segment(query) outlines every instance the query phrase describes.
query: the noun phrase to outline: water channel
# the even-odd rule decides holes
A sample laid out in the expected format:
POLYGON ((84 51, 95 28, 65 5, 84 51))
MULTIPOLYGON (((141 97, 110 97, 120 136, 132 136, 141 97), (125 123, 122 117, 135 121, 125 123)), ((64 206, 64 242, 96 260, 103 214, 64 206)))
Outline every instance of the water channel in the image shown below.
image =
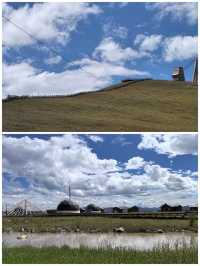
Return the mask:
POLYGON ((74 248, 78 248, 81 246, 92 248, 107 247, 117 248, 116 247, 129 249, 144 250, 151 250, 156 247, 167 245, 171 248, 173 248, 178 245, 180 247, 184 245, 190 246, 192 242, 192 244, 197 244, 197 234, 189 232, 175 232, 171 233, 161 233, 163 234, 155 233, 124 233, 120 234, 112 233, 37 233, 24 235, 19 233, 3 233, 2 240, 3 238, 3 245, 8 247, 19 246, 27 246, 41 247, 54 246, 61 247, 65 245, 74 248))

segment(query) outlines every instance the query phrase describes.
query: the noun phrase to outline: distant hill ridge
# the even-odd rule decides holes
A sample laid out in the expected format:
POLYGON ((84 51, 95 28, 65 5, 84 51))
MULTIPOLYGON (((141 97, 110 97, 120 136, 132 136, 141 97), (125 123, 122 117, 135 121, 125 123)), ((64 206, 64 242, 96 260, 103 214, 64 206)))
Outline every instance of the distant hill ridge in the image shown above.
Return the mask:
POLYGON ((109 86, 104 88, 92 91, 82 91, 77 93, 66 95, 43 95, 39 96, 35 95, 31 96, 25 95, 20 96, 16 95, 9 95, 5 98, 2 100, 6 102, 7 101, 22 99, 33 98, 39 98, 56 97, 72 97, 81 95, 90 93, 94 93, 104 91, 121 88, 126 87, 127 87, 127 85, 133 84, 139 82, 147 80, 153 80, 148 78, 144 78, 146 79, 135 79, 129 80, 131 79, 126 80, 122 80, 122 82, 112 85, 109 86))

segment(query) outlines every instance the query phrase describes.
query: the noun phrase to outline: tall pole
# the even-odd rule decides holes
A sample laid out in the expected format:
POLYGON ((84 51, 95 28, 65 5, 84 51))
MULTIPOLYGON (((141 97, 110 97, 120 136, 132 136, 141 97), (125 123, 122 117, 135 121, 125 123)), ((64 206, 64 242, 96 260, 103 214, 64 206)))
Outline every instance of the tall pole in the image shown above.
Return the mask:
POLYGON ((192 82, 194 83, 198 83, 198 59, 196 56, 194 63, 193 77, 192 82))
POLYGON ((71 200, 71 192, 70 183, 69 186, 69 200, 71 200))
POLYGON ((27 215, 27 201, 25 199, 25 215, 27 215))

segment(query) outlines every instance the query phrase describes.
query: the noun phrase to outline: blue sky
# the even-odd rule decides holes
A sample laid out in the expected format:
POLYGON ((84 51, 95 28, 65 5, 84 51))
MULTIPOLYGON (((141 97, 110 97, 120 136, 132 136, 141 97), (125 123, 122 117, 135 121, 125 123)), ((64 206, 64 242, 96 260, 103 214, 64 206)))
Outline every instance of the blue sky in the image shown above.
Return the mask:
POLYGON ((4 97, 9 94, 24 95, 72 94, 81 91, 90 91, 102 88, 126 78, 135 78, 150 77, 156 79, 171 79, 172 70, 177 66, 190 66, 186 71, 186 78, 191 80, 192 70, 192 62, 197 54, 197 3, 169 3, 164 3, 62 3, 8 3, 3 5, 3 15, 32 35, 45 45, 40 45, 8 21, 3 18, 3 59, 4 63, 3 70, 3 93, 4 97))
POLYGON ((82 206, 92 202, 102 207, 138 205, 144 207, 157 207, 166 202, 170 204, 197 205, 197 134, 172 134, 160 135, 156 134, 135 135, 131 134, 121 135, 74 135, 68 134, 66 135, 4 135, 3 140, 3 203, 11 207, 22 199, 29 199, 37 206, 43 208, 55 208, 59 202, 67 196, 69 181, 71 185, 73 199, 82 206))

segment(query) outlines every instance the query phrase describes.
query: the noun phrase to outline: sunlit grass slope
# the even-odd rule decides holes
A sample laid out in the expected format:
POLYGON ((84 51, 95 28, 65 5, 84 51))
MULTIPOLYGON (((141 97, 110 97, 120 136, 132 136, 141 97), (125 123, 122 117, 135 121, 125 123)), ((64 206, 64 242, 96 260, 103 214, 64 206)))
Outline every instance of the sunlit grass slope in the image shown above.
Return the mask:
POLYGON ((130 84, 121 88, 83 94, 71 97, 40 98, 20 99, 7 102, 3 102, 3 130, 6 131, 98 131, 157 131, 197 131, 197 87, 187 82, 161 81, 157 80, 148 80, 130 84))

